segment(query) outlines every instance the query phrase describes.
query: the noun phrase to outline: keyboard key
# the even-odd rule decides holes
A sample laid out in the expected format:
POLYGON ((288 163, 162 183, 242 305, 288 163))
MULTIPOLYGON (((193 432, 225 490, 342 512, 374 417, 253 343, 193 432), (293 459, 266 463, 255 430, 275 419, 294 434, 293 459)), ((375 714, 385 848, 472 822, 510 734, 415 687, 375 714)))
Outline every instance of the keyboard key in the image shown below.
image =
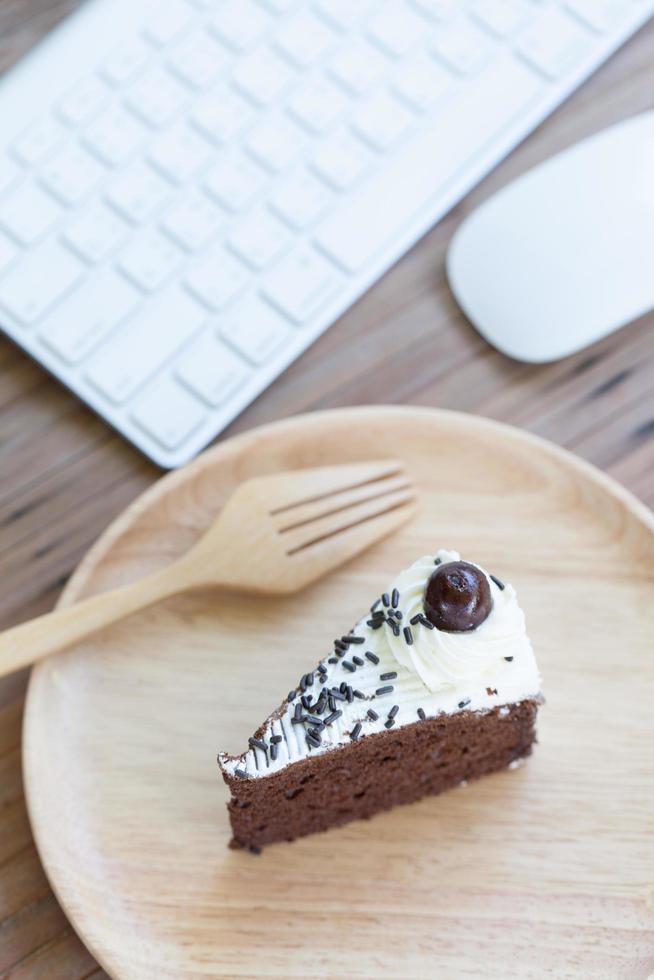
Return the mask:
POLYGON ((135 289, 124 279, 111 270, 106 270, 88 279, 53 311, 41 324, 39 335, 45 344, 70 364, 77 363, 91 351, 109 332, 120 324, 124 318, 134 311, 141 298, 135 289))
POLYGON ((110 255, 124 239, 129 229, 123 220, 112 210, 100 202, 92 204, 87 210, 82 212, 64 232, 65 241, 85 260, 90 263, 100 262, 110 255))
POLYGON ((355 25, 365 11, 366 4, 359 2, 354 3, 350 0, 318 0, 316 10, 320 17, 333 27, 340 31, 347 32, 355 25))
POLYGON ((353 136, 343 133, 329 139, 321 144, 311 164, 312 168, 329 184, 337 190, 342 190, 351 186, 370 168, 370 155, 361 142, 353 136))
POLYGON ((85 144, 107 164, 116 166, 125 162, 131 157, 142 142, 147 132, 144 126, 129 113, 116 105, 108 109, 96 120, 92 123, 84 138, 85 144))
POLYGON ((473 97, 469 92, 462 98, 451 102, 435 116, 432 123, 396 157, 392 166, 375 177, 335 215, 329 217, 318 230, 315 240, 321 249, 345 270, 354 272, 362 268, 392 243, 396 250, 399 240, 403 243, 410 220, 418 218, 424 208, 440 192, 447 181, 458 175, 478 151, 478 147, 488 142, 506 127, 508 119, 527 109, 543 88, 535 75, 507 54, 485 73, 473 97), (458 133, 457 140, 443 140, 443 133, 458 133))
POLYGON ((232 156, 226 157, 209 172, 205 180, 205 187, 212 197, 230 211, 239 211, 249 204, 260 192, 266 184, 266 174, 255 164, 239 153, 232 156))
POLYGON ((101 70, 104 77, 110 82, 119 86, 126 85, 141 69, 145 67, 151 55, 151 49, 140 39, 135 38, 126 42, 114 52, 104 64, 101 70))
POLYGON ((584 55, 589 48, 590 38, 583 28, 561 12, 556 10, 547 10, 529 27, 519 36, 517 49, 524 59, 549 79, 555 79, 574 66, 584 55))
POLYGON ((421 52, 411 58, 409 62, 398 75, 394 83, 394 91, 417 111, 430 111, 446 93, 452 89, 453 77, 447 70, 439 65, 432 59, 421 52))
POLYGON ((0 212, 0 223, 9 234, 20 244, 29 245, 40 239, 61 218, 62 210, 52 196, 30 181, 22 186, 3 202, 0 212))
MULTIPOLYGON (((515 34, 519 29, 524 28, 533 16, 533 7, 529 8, 523 0, 476 0, 473 9, 473 13, 478 22, 488 29, 491 33, 498 37, 509 37, 515 34)), ((598 0, 590 0, 594 4, 598 0)))
POLYGON ((191 267, 186 276, 186 282, 189 289, 211 309, 216 311, 221 309, 240 292, 244 289, 250 279, 250 274, 241 262, 219 247, 191 267))
POLYGON ((402 57, 421 40, 425 31, 425 24, 421 17, 405 4, 396 2, 391 4, 386 4, 371 20, 368 30, 369 35, 373 41, 389 55, 396 57, 402 57))
POLYGON ((189 295, 174 285, 161 295, 158 301, 149 304, 135 315, 124 322, 115 335, 99 349, 90 364, 87 375, 91 383, 109 399, 117 404, 124 402, 201 328, 206 319, 206 312, 189 295))
POLYGON ((596 32, 601 33, 609 29, 625 15, 624 3, 620 0, 568 0, 566 7, 586 25, 596 32))
POLYGON ((120 268, 136 285, 146 291, 153 291, 163 284, 178 265, 181 257, 179 251, 172 242, 155 231, 149 231, 134 239, 121 255, 120 262, 120 268))
POLYGON ((191 394, 171 378, 158 382, 137 400, 132 412, 135 422, 166 449, 173 450, 183 443, 206 420, 206 411, 191 394))
POLYGON ((347 107, 349 101, 346 95, 334 84, 324 78, 318 78, 298 87, 289 102, 288 108, 294 117, 313 133, 320 133, 325 131, 341 118, 347 107))
POLYGON ((470 22, 458 21, 438 32, 433 50, 440 60, 457 73, 463 75, 469 75, 483 68, 490 56, 490 48, 488 38, 480 29, 470 22))
POLYGON ((329 65, 329 70, 333 77, 349 92, 355 95, 362 95, 373 89, 388 70, 388 63, 385 57, 371 44, 364 40, 357 40, 341 48, 329 65))
POLYGON ((2 194, 17 183, 21 173, 18 167, 6 156, 0 154, 0 194, 2 194))
POLYGON ((169 183, 146 163, 138 162, 114 181, 107 192, 107 200, 129 221, 135 225, 141 224, 155 213, 160 210, 169 197, 172 189, 169 183))
POLYGON ((98 162, 97 158, 78 145, 72 145, 61 151, 44 164, 41 170, 41 182, 66 205, 76 204, 83 200, 99 182, 106 172, 105 168, 98 162))
POLYGON ((224 71, 226 60, 224 50, 205 32, 197 31, 181 40, 170 54, 168 64, 170 69, 187 84, 199 90, 208 87, 224 71))
POLYGON ((98 78, 90 77, 77 83, 60 102, 58 111, 62 119, 71 126, 79 126, 87 122, 101 111, 108 99, 109 95, 108 89, 98 78))
POLYGON ((177 377, 210 406, 215 407, 225 403, 247 379, 250 371, 240 356, 233 352, 218 338, 211 333, 204 333, 182 357, 176 368, 177 377))
POLYGON ((268 48, 260 48, 241 58, 236 66, 233 76, 233 82, 241 92, 251 100, 255 105, 266 106, 274 102, 289 85, 294 76, 294 72, 284 60, 268 48))
POLYGON ((318 18, 308 11, 304 10, 298 13, 287 22, 276 35, 275 44, 286 56, 290 61, 298 67, 306 68, 315 66, 335 41, 337 37, 324 21, 318 18))
POLYGON ((0 232, 0 276, 4 271, 18 255, 19 251, 17 248, 4 233, 0 232))
POLYGON ((333 195, 322 182, 307 172, 303 171, 293 175, 277 188, 270 201, 272 207, 293 229, 303 229, 312 224, 325 210, 333 200, 333 195))
POLYGON ((236 51, 241 51, 253 45, 264 33, 268 24, 268 19, 260 7, 250 0, 226 0, 221 5, 218 13, 211 22, 211 28, 226 45, 236 51))
POLYGON ((23 163, 30 166, 36 164, 55 148, 62 138, 64 131, 59 123, 49 116, 30 126, 21 136, 17 138, 12 147, 14 155, 23 163))
POLYGON ((224 214, 210 202, 206 196, 198 193, 194 193, 179 201, 167 212, 162 221, 162 229, 186 250, 191 251, 199 250, 213 239, 224 225, 224 214))
POLYGON ((336 272, 332 264, 311 249, 302 248, 280 262, 265 278, 263 288, 264 295, 279 309, 298 324, 304 323, 312 316, 334 295, 340 284, 340 277, 336 272))
POLYGON ((401 139, 415 122, 413 114, 391 95, 382 92, 365 101, 354 116, 353 127, 360 137, 375 149, 384 151, 389 149, 401 139))
POLYGON ((255 365, 262 364, 282 344, 290 337, 289 323, 284 319, 264 301, 258 297, 252 296, 230 308, 219 320, 219 334, 238 351, 242 356, 255 365))
POLYGON ((161 127, 173 119, 188 98, 188 91, 172 75, 161 68, 154 68, 146 75, 138 79, 131 88, 126 101, 130 109, 153 128, 161 127))
POLYGON ((279 113, 267 115, 266 119, 249 133, 246 143, 247 150, 260 164, 272 173, 280 172, 287 169, 292 162, 296 159, 304 144, 304 136, 301 130, 291 120, 279 113))
POLYGON ((441 22, 447 20, 458 12, 460 0, 413 0, 414 5, 420 13, 437 22, 441 22))
POLYGON ((189 24, 191 19, 191 12, 188 5, 178 0, 166 0, 159 3, 154 12, 149 15, 147 24, 144 30, 144 35, 150 42, 159 47, 164 47, 177 37, 189 24))
POLYGON ((234 91, 222 86, 219 90, 199 102, 193 112, 191 120, 200 131, 217 145, 230 143, 249 125, 254 116, 254 110, 248 102, 234 91))
POLYGON ((193 176, 207 165, 213 154, 212 148, 203 137, 183 122, 170 130, 161 138, 154 143, 149 155, 150 162, 160 171, 171 180, 177 183, 183 183, 193 176))
POLYGON ((52 240, 32 250, 12 266, 7 274, 0 282, 0 305, 18 320, 27 325, 34 323, 81 278, 83 266, 69 251, 52 240))
POLYGON ((290 240, 287 228, 275 217, 265 209, 259 208, 253 212, 233 229, 228 240, 229 247, 254 269, 263 269, 286 248, 290 240))

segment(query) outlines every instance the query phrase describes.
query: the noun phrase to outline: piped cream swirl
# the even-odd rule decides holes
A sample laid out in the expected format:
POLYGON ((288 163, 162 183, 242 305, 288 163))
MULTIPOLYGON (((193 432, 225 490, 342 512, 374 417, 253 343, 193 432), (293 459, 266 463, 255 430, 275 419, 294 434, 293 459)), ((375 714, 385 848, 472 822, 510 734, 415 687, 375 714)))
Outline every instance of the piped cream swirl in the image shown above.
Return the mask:
MULTIPOLYGON (((482 567, 476 566, 487 576, 491 590, 493 607, 486 620, 473 631, 458 633, 452 633, 434 629, 430 630, 419 623, 411 627, 414 642, 408 645, 401 630, 399 636, 394 636, 390 630, 386 631, 386 640, 392 654, 400 665, 415 672, 431 692, 460 687, 467 682, 479 681, 507 663, 507 658, 514 657, 530 645, 526 632, 525 619, 512 586, 508 585, 501 591, 482 567)), ((424 612, 423 600, 427 581, 435 569, 434 556, 424 556, 401 573, 393 584, 400 594, 399 607, 403 614, 403 624, 408 624, 413 617, 424 612)), ((459 553, 440 549, 435 557, 443 564, 459 560, 459 553)))

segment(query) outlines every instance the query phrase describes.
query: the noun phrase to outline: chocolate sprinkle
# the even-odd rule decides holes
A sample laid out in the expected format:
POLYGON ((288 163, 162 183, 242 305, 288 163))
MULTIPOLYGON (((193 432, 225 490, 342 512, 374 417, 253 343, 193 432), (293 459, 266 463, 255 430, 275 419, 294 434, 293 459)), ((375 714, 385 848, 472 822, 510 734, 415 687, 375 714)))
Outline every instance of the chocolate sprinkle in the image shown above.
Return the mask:
POLYGON ((385 681, 389 680, 393 680, 397 678, 397 672, 388 672, 380 675, 380 680, 385 681))
POLYGON ((391 709, 388 714, 388 718, 390 719, 394 718, 397 714, 399 710, 399 705, 394 705, 391 709))
POLYGON ((385 607, 389 607, 390 603, 390 598, 388 594, 389 593, 384 593, 381 598, 383 606, 385 607))
POLYGON ((351 672, 355 672, 356 670, 356 666, 348 661, 347 660, 343 660, 342 662, 342 666, 346 669, 351 672))
POLYGON ((403 614, 401 610, 397 609, 395 612, 395 616, 398 621, 402 620, 403 618, 403 614))
POLYGON ((302 704, 300 703, 296 703, 295 707, 294 716, 295 718, 299 718, 302 717, 302 704))
POLYGON ((295 716, 291 719, 291 723, 295 725, 296 724, 303 724, 305 720, 304 714, 299 716, 295 716))
POLYGON ((337 700, 344 701, 346 700, 344 693, 334 688, 330 693, 331 697, 337 700))
POLYGON ((373 653, 371 652, 366 652, 365 657, 371 662, 376 665, 379 664, 379 657, 373 653))
POLYGON ((342 640, 349 645, 350 644, 362 644, 366 641, 364 637, 349 635, 343 637, 342 640))
POLYGON ((423 615, 421 613, 420 619, 420 623, 428 629, 433 630, 435 627, 433 623, 423 615))
POLYGON ((384 622, 384 619, 380 618, 380 619, 376 620, 372 623, 371 624, 372 630, 376 630, 382 627, 384 622))
POLYGON ((241 768, 236 768, 235 771, 235 775, 239 777, 240 778, 247 778, 248 774, 247 771, 241 768))
POLYGON ((420 706, 417 710, 418 715, 421 720, 425 720, 426 719, 426 715, 424 709, 420 706))
POLYGON ((389 718, 384 724, 384 728, 389 729, 393 727, 395 723, 393 718, 389 718))
POLYGON ((296 692, 297 691, 293 690, 289 692, 287 696, 287 700, 290 704, 295 698, 296 696, 296 692))
POLYGON ((309 723, 313 725, 322 726, 323 723, 321 719, 315 715, 309 714, 305 716, 305 720, 309 722, 309 723))
POLYGON ((505 587, 505 585, 500 579, 495 576, 491 574, 490 577, 491 579, 501 591, 504 591, 505 587))
POLYGON ((505 659, 504 660, 508 662, 512 662, 514 658, 513 656, 507 656, 503 658, 505 659))
POLYGON ((324 725, 326 726, 330 725, 338 718, 342 716, 342 710, 333 710, 324 720, 324 725))
POLYGON ((358 666, 363 666, 365 662, 364 661, 361 657, 357 656, 353 656, 352 659, 354 663, 358 666))
POLYGON ((272 745, 280 743, 284 740, 283 739, 281 735, 272 735, 270 738, 270 742, 272 745))
POLYGON ((413 635, 410 627, 406 626, 403 630, 404 638, 407 645, 413 645, 413 635))
POLYGON ((391 623, 393 634, 397 637, 399 637, 400 633, 400 629, 399 625, 394 622, 392 623, 391 623))
POLYGON ((468 698, 463 700, 458 703, 458 708, 461 709, 465 707, 469 704, 470 704, 472 699, 468 698))
POLYGON ((306 739, 309 746, 315 747, 319 747, 321 744, 321 739, 319 735, 311 732, 306 732, 306 739))
POLYGON ((419 613, 415 615, 410 619, 410 625, 414 625, 418 624, 421 620, 422 619, 422 615, 423 614, 419 613))
POLYGON ((312 696, 308 695, 303 695, 300 700, 302 705, 305 709, 309 709, 312 701, 312 696))
POLYGON ((392 607, 395 609, 397 608, 399 601, 399 592, 397 588, 394 588, 392 593, 391 602, 392 607))
POLYGON ((338 662, 338 658, 336 657, 330 657, 327 662, 331 664, 337 664, 338 662))
POLYGON ((393 692, 394 688, 392 685, 382 687, 378 688, 375 693, 379 696, 387 694, 393 692))
POLYGON ((272 743, 270 749, 270 753, 271 761, 276 761, 278 754, 277 743, 272 743))
POLYGON ((255 747, 267 753, 268 747, 264 741, 254 737, 248 739, 249 746, 253 748, 255 747))
POLYGON ((352 703, 354 699, 354 695, 353 690, 351 686, 348 686, 346 692, 346 698, 348 703, 352 703))
POLYGON ((379 716, 372 708, 368 709, 367 714, 368 718, 369 718, 374 721, 378 720, 379 716))
POLYGON ((352 730, 349 737, 353 740, 357 739, 360 733, 362 728, 361 723, 357 722, 352 730))
POLYGON ((365 695, 359 690, 354 688, 353 693, 354 697, 360 699, 365 699, 365 695))
POLYGON ((441 564, 441 560, 440 558, 436 558, 434 561, 434 564, 437 565, 441 564))

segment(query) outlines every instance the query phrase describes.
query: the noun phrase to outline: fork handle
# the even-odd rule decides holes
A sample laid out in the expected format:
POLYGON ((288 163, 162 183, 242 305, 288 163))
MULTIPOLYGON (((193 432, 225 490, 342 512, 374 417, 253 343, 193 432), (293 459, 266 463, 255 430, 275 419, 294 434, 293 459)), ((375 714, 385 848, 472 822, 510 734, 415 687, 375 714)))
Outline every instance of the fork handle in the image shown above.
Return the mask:
POLYGON ((91 597, 69 606, 64 607, 14 627, 0 634, 0 677, 35 663, 47 656, 84 639, 101 629, 150 606, 165 598, 183 591, 184 587, 173 565, 131 584, 91 597))

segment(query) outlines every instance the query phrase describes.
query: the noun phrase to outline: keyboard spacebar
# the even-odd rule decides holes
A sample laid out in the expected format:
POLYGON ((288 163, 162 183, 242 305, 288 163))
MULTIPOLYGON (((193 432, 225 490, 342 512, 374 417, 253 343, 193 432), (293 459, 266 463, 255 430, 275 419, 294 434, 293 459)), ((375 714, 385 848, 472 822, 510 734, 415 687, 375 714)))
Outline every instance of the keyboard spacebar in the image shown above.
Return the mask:
POLYGON ((507 54, 487 72, 476 79, 476 86, 426 123, 428 130, 425 135, 412 142, 379 176, 372 179, 359 194, 353 195, 344 209, 325 221, 316 232, 316 245, 347 271, 356 272, 389 243, 406 231, 407 226, 460 170, 473 157, 509 123, 542 89, 542 82, 528 69, 507 54))

